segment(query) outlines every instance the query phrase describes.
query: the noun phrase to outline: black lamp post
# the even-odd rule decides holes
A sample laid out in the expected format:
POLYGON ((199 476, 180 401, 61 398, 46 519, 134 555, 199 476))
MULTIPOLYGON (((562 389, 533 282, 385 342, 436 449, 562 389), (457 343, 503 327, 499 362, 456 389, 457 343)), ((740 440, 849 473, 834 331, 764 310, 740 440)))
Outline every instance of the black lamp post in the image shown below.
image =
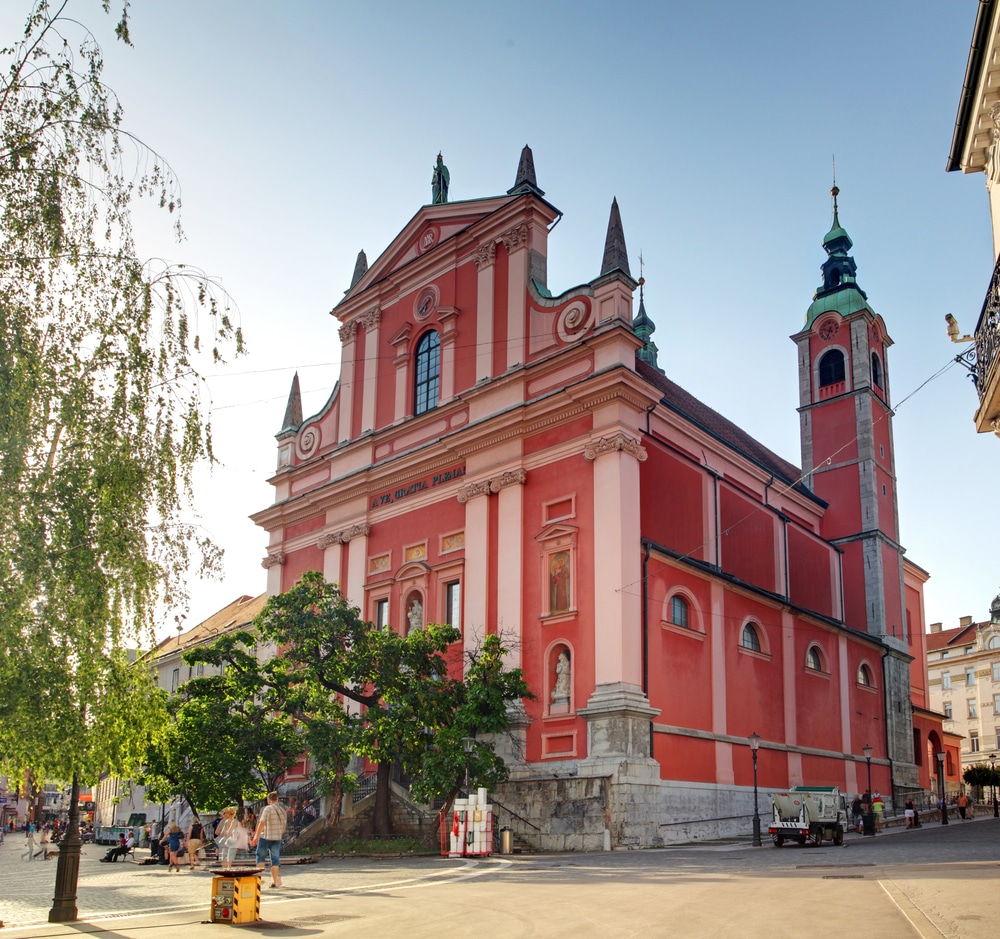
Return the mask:
POLYGON ((754 813, 753 818, 753 829, 752 846, 762 846, 761 835, 761 824, 758 806, 757 765, 758 749, 762 738, 755 731, 748 736, 751 749, 753 764, 754 813))
POLYGON ((870 744, 863 747, 863 752, 866 760, 867 768, 867 797, 866 810, 863 816, 863 836, 874 836, 876 832, 872 797, 871 776, 871 761, 873 752, 873 748, 870 744))
POLYGON ((475 738, 468 736, 462 738, 463 749, 465 754, 465 788, 467 799, 469 795, 469 783, 470 761, 471 755, 474 750, 475 744, 475 738))
POLYGON ((989 759, 991 770, 991 793, 993 808, 993 812, 994 818, 1000 818, 1000 810, 998 810, 998 806, 996 786, 996 754, 991 752, 989 759))
POLYGON ((937 751, 936 756, 939 766, 939 781, 941 808, 941 824, 946 825, 949 823, 947 811, 947 805, 945 785, 945 760, 947 754, 943 751, 937 751))

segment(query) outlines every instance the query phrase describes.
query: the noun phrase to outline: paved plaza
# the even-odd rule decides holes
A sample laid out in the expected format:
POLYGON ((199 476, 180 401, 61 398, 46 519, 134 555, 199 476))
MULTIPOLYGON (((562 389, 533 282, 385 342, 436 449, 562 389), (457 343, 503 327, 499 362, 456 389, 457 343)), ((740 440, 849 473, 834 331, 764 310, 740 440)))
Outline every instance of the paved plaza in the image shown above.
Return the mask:
POLYGON ((1 939, 72 937, 88 934, 127 939, 153 935, 181 939, 219 938, 228 929, 268 935, 308 937, 364 934, 415 937, 644 937, 846 937, 857 933, 889 939, 908 937, 996 937, 1000 912, 1000 820, 980 817, 968 823, 930 824, 917 831, 892 830, 871 839, 850 834, 844 847, 752 847, 746 842, 627 852, 497 857, 479 860, 432 857, 324 859, 314 864, 283 866, 283 890, 262 889, 261 922, 240 926, 209 924, 211 873, 205 870, 169 874, 165 867, 97 863, 105 848, 85 846, 80 870, 78 923, 48 925, 56 862, 23 861, 23 836, 11 836, 0 850, 0 918, 5 922, 1 939))

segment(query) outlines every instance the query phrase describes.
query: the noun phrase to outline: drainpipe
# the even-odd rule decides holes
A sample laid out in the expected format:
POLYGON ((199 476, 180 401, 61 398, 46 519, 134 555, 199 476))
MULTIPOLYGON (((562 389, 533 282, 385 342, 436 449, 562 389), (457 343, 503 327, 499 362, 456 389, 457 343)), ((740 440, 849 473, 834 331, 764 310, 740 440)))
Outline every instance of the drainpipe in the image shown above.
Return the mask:
MULTIPOLYGON (((644 539, 645 552, 643 557, 642 580, 642 688, 648 700, 649 694, 649 658, 648 567, 651 548, 650 542, 644 539)), ((649 756, 653 759, 653 720, 649 721, 649 756)))

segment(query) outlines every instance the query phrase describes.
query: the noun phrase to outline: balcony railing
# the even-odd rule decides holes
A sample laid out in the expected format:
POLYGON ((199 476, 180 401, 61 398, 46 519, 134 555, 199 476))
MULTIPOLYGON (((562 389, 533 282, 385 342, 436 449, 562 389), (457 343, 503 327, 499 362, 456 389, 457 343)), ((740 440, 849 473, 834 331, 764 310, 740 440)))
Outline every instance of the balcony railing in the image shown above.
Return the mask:
POLYGON ((1000 408, 1000 402, 990 403, 986 399, 990 391, 992 374, 997 365, 997 359, 1000 352, 1000 258, 996 264, 975 331, 975 361, 969 365, 980 403, 980 410, 984 419, 989 419, 991 415, 983 412, 983 407, 994 413, 1000 408))

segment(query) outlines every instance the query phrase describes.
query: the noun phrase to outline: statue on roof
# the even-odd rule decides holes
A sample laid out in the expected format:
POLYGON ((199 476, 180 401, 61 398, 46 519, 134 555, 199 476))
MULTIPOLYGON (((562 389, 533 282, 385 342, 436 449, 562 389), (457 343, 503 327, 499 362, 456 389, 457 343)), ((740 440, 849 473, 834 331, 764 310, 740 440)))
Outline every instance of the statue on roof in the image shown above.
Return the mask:
POLYGON ((443 204, 448 202, 448 193, 450 182, 450 175, 448 169, 443 163, 443 155, 439 152, 433 171, 432 182, 432 204, 443 204))

